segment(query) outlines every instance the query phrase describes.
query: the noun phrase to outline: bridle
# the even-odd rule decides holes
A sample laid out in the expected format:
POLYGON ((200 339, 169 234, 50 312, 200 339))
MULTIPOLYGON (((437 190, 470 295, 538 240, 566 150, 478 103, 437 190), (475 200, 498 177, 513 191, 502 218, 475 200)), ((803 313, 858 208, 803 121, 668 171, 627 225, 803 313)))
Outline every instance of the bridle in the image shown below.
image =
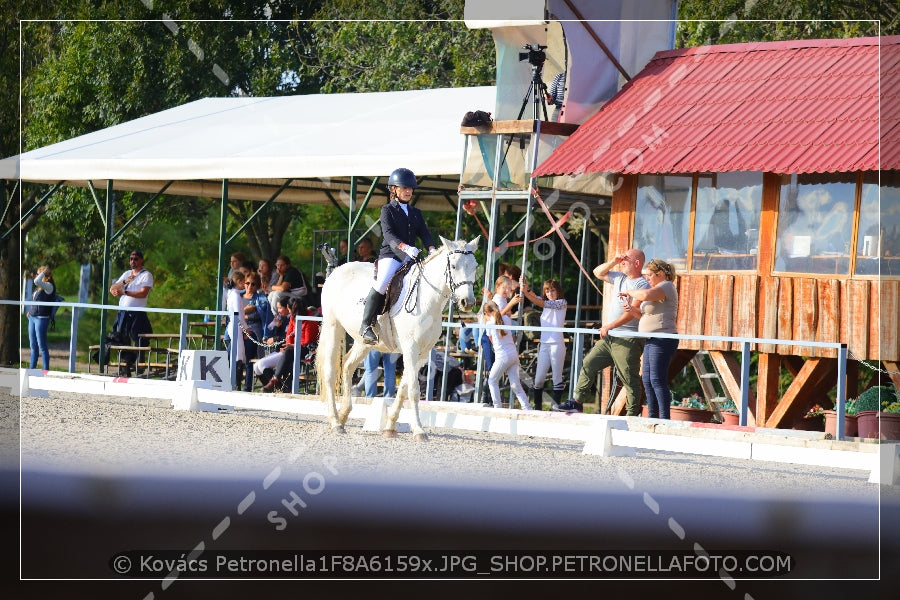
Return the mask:
POLYGON ((441 287, 436 286, 425 277, 424 270, 422 265, 423 261, 417 259, 416 264, 418 268, 418 275, 412 285, 406 299, 404 307, 409 314, 415 309, 418 297, 417 291, 420 280, 423 279, 441 294, 445 299, 449 298, 454 301, 458 300, 455 294, 456 290, 463 286, 470 285, 474 286, 475 280, 468 280, 459 282, 455 282, 453 276, 450 263, 450 259, 452 254, 474 255, 474 251, 467 249, 457 249, 451 250, 447 253, 445 271, 445 282, 450 289, 450 294, 445 294, 441 287), (415 296, 416 299, 411 305, 409 300, 415 296))

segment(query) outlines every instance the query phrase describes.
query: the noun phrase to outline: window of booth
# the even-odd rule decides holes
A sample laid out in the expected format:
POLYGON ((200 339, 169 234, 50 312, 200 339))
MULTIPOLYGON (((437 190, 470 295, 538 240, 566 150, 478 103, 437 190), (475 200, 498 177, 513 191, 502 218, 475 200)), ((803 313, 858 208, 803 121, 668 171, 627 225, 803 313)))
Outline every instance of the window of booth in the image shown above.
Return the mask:
POLYGON ((864 176, 861 193, 858 232, 856 244, 856 252, 855 275, 878 275, 879 269, 878 259, 880 242, 881 238, 879 224, 879 200, 878 177, 876 172, 866 172, 864 176))
POLYGON ((693 270, 757 270, 757 262, 763 179, 762 172, 731 172, 698 177, 694 218, 693 249, 691 264, 693 270))
POLYGON ((879 274, 883 277, 900 277, 900 171, 881 171, 879 207, 877 228, 873 229, 870 225, 865 231, 861 220, 859 234, 863 241, 858 244, 857 273, 862 266, 860 257, 874 254, 881 257, 879 274), (859 251, 860 247, 868 251, 869 255, 859 251))
POLYGON ((648 261, 653 258, 660 258, 672 264, 680 270, 685 268, 686 263, 689 233, 692 190, 692 176, 640 175, 638 181, 635 214, 634 237, 634 246, 644 252, 648 261))
POLYGON ((841 275, 849 275, 856 191, 856 173, 842 174, 798 174, 784 175, 781 179, 775 260, 775 271, 841 275))

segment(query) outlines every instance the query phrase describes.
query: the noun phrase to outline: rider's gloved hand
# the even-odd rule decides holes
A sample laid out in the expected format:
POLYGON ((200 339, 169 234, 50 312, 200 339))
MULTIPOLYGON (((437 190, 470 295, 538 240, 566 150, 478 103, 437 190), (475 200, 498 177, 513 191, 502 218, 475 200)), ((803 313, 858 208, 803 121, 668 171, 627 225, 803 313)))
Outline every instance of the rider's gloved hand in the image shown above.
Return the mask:
POLYGON ((400 249, 411 258, 414 259, 416 258, 420 251, 419 249, 413 246, 407 244, 403 244, 405 245, 400 249))

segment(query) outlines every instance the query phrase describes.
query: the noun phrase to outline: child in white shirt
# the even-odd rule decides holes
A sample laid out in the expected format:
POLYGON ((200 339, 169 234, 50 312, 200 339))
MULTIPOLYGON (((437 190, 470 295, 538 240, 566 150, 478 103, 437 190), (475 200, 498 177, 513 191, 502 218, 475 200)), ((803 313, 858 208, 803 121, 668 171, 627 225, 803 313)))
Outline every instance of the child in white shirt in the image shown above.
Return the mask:
MULTIPOLYGON (((501 329, 489 329, 488 332, 495 355, 494 363, 489 372, 488 383, 494 408, 502 408, 499 384, 500 379, 505 372, 509 380, 510 386, 524 410, 532 410, 519 378, 519 369, 520 365, 518 353, 512 332, 501 329)), ((502 314, 497 304, 492 301, 485 304, 483 310, 484 319, 486 323, 500 325, 510 325, 511 321, 509 317, 502 314)), ((521 296, 516 295, 508 303, 513 305, 521 301, 521 296)))

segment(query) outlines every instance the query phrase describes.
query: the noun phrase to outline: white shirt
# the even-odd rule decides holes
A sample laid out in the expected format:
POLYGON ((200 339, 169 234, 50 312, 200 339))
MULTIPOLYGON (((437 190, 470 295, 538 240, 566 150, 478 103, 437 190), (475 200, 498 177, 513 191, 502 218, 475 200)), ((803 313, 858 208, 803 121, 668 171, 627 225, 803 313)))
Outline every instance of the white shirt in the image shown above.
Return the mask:
MULTIPOLYGON (((154 284, 154 280, 152 274, 146 269, 142 269, 130 282, 124 285, 124 292, 136 292, 145 287, 153 288, 154 284)), ((126 307, 147 307, 148 297, 138 298, 123 294, 119 298, 119 306, 126 307)), ((117 279, 115 283, 124 283, 125 280, 132 276, 133 270, 128 270, 117 279)))

